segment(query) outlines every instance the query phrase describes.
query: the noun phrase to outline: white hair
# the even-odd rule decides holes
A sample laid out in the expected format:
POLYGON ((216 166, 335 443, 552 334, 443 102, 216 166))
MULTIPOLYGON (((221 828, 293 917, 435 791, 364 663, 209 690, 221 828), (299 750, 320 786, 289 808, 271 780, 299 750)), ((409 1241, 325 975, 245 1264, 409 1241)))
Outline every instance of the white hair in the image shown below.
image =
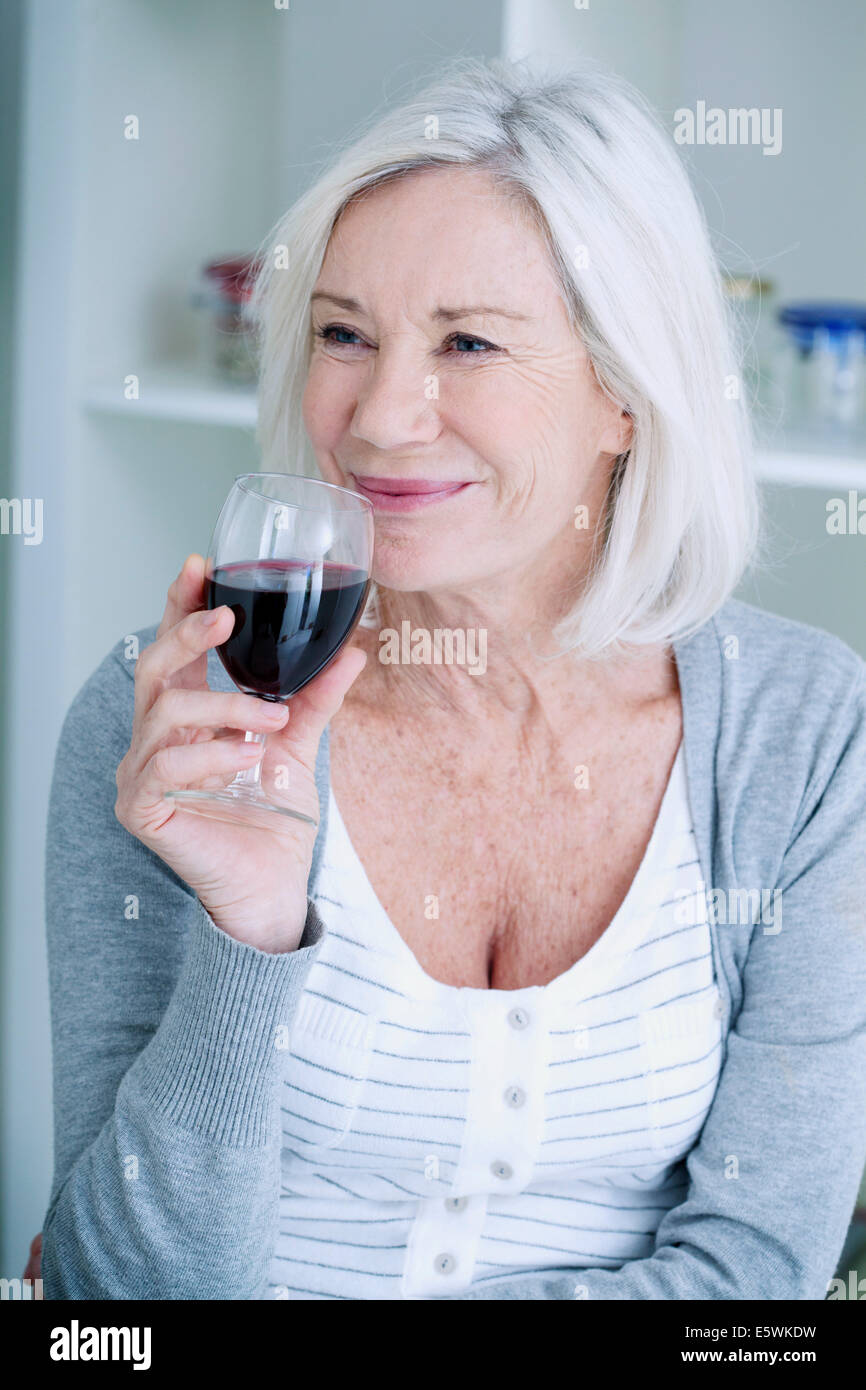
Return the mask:
POLYGON ((707 227, 674 143, 641 93, 594 62, 487 61, 463 57, 451 60, 421 92, 371 122, 340 151, 263 242, 252 304, 258 320, 260 363, 258 440, 268 469, 318 473, 300 407, 312 342, 308 302, 339 214, 361 193, 416 169, 461 167, 486 170, 531 213, 548 246, 574 329, 580 335, 602 390, 632 418, 632 446, 615 461, 588 577, 572 610, 555 632, 560 647, 590 658, 684 638, 702 626, 731 594, 755 557, 761 532, 761 499, 754 473, 752 434, 734 333, 707 227))

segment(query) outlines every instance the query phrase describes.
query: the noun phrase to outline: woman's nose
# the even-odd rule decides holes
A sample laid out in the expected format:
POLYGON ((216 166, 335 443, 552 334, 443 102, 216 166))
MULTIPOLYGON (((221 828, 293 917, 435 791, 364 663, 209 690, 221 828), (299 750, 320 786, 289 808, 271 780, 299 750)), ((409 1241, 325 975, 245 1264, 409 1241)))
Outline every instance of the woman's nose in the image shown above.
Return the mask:
POLYGON ((358 396, 350 431, 353 436, 383 450, 400 448, 435 440, 439 432, 437 409, 438 381, 434 373, 425 372, 424 365, 417 357, 406 352, 385 354, 381 349, 369 367, 369 374, 358 396))

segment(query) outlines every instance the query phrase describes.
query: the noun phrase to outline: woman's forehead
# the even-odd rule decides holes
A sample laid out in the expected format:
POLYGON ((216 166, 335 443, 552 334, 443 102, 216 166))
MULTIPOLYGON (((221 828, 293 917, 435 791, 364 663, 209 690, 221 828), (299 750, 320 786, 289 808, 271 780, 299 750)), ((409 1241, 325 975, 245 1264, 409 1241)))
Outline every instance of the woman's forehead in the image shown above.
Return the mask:
POLYGON ((501 193, 483 170, 424 171, 374 189, 344 210, 330 238, 315 291, 358 300, 362 309, 373 310, 370 298, 392 303, 401 296, 423 306, 431 317, 448 318, 448 311, 474 306, 494 307, 529 321, 539 315, 539 295, 552 302, 560 293, 543 239, 530 218, 517 212, 515 202, 501 193))

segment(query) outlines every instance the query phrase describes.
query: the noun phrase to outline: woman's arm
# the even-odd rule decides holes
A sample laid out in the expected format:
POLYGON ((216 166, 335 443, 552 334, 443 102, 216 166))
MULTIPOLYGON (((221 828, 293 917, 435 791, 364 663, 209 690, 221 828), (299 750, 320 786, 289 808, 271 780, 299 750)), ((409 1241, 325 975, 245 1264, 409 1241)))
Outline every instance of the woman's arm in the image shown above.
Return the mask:
POLYGON ((275 1229, 279 1184, 279 1128, 274 1091, 281 1073, 281 1028, 288 1028, 322 928, 311 908, 299 950, 269 954, 232 938, 217 927, 185 882, 116 821, 115 769, 129 744, 134 687, 116 650, 104 661, 75 699, 64 724, 55 765, 47 837, 46 898, 54 1064, 55 1174, 43 1231, 42 1274, 47 1299, 255 1299, 263 1293, 275 1229))
POLYGON ((783 861, 777 886, 781 891, 782 929, 775 935, 754 927, 745 969, 743 1005, 727 1039, 727 1053, 714 1100, 698 1141, 685 1160, 690 1181, 686 1200, 665 1214, 657 1230, 654 1254, 614 1270, 551 1271, 491 1279, 464 1292, 462 1299, 738 1300, 824 1300, 845 1239, 866 1160, 866 684, 863 663, 834 726, 839 760, 825 787, 808 788, 811 806, 783 861))

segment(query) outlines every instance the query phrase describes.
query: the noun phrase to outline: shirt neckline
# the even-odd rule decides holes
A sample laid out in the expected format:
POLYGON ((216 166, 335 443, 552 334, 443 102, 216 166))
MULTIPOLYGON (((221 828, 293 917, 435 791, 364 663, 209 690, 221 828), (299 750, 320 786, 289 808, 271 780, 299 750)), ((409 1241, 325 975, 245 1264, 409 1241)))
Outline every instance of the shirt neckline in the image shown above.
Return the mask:
POLYGON ((606 929, 587 952, 563 972, 544 985, 512 990, 451 985, 436 979, 426 972, 387 914, 371 883, 342 818, 329 777, 329 825, 350 858, 370 904, 372 923, 379 945, 392 958, 398 958, 410 973, 417 991, 426 998, 452 999, 470 1002, 505 998, 516 1003, 523 997, 554 997, 567 986, 574 991, 577 1000, 588 984, 594 990, 610 976, 637 944, 648 925, 647 915, 639 909, 648 883, 652 880, 663 848, 676 828, 682 805, 688 802, 685 766, 684 741, 681 737, 654 825, 645 852, 623 900, 606 929))

